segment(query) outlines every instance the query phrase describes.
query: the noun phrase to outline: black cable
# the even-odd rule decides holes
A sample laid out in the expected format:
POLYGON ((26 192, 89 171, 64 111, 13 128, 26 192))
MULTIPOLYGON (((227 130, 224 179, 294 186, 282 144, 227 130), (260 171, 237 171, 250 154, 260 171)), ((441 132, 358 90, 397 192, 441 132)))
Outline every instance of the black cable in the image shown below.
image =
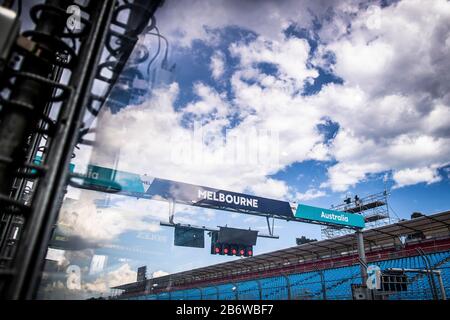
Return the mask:
POLYGON ((159 30, 156 26, 155 28, 157 31, 157 33, 152 33, 150 32, 146 34, 155 35, 158 37, 158 46, 157 50, 155 54, 149 62, 148 66, 147 67, 147 77, 151 76, 150 75, 150 69, 153 63, 159 55, 160 54, 161 46, 161 40, 162 36, 160 35, 159 30))
POLYGON ((20 18, 22 11, 22 0, 18 0, 17 3, 17 16, 19 16, 20 18))
MULTIPOLYGON (((166 45, 165 53, 164 57, 163 62, 166 61, 167 61, 169 47, 169 43, 166 37, 160 34, 158 27, 155 26, 156 31, 157 29, 157 33, 156 35, 160 38, 161 38, 165 41, 166 45)), ((151 34, 155 35, 155 33, 150 33, 152 32, 148 33, 151 34)))
MULTIPOLYGON (((139 34, 143 34, 154 29, 156 21, 153 15, 148 19, 144 16, 142 23, 140 23, 137 29, 129 30, 122 34, 112 29, 106 42, 106 48, 109 54, 105 62, 100 63, 98 67, 99 71, 105 68, 112 72, 112 76, 108 77, 98 74, 97 79, 106 83, 107 83, 107 90, 96 100, 100 102, 99 106, 95 109, 90 105, 88 109, 95 119, 110 93, 123 69, 133 49, 137 42, 139 34), (119 37, 119 48, 113 48, 111 42, 114 37, 119 37), (143 26, 141 29, 141 25, 145 25, 146 23, 147 27, 143 26), (116 60, 111 60, 112 57, 116 60), (150 19, 150 24, 148 24, 150 19)), ((125 4, 117 7, 115 14, 115 18, 113 18, 112 25, 123 25, 117 19, 121 11, 137 8, 144 8, 146 12, 150 11, 155 12, 157 7, 161 5, 163 1, 159 0, 152 1, 150 5, 144 7, 129 0, 122 0, 125 4)), ((152 59, 152 63, 157 57, 157 56, 152 59)))

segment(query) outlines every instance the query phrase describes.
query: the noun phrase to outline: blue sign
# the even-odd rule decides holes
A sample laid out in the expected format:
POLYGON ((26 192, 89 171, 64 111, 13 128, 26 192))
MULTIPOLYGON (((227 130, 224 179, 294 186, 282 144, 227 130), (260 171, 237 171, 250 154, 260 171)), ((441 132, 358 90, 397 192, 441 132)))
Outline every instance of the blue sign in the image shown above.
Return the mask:
POLYGON ((355 228, 364 228, 364 218, 360 215, 303 205, 299 204, 294 214, 289 202, 271 199, 202 186, 168 180, 111 169, 93 165, 89 165, 87 174, 83 178, 83 186, 92 189, 99 191, 112 192, 123 195, 154 200, 169 200, 179 203, 207 208, 259 215, 263 214, 286 219, 296 218, 313 222, 321 222, 355 228))
POLYGON ((98 166, 90 165, 86 176, 83 183, 84 187, 91 187, 96 188, 103 187, 110 190, 115 189, 116 193, 140 198, 144 198, 156 200, 173 200, 174 202, 207 208, 241 212, 243 213, 268 214, 288 218, 293 218, 293 212, 289 202, 265 198, 239 193, 185 183, 151 177, 146 175, 140 175, 132 173, 114 170, 98 166))
POLYGON ((338 211, 310 206, 299 204, 294 215, 295 217, 307 220, 323 222, 350 227, 357 228, 364 228, 365 225, 364 218, 362 215, 348 213, 346 212, 338 211))

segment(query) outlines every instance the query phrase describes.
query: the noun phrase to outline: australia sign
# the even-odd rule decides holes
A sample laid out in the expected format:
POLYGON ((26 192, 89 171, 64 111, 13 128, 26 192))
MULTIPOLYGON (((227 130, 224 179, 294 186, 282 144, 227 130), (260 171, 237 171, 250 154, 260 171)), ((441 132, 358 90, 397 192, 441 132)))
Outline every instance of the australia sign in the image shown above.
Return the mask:
POLYGON ((304 219, 307 220, 323 222, 331 224, 341 225, 346 227, 357 228, 364 228, 365 224, 363 215, 361 215, 327 209, 320 208, 306 205, 299 204, 294 214, 296 218, 304 219))

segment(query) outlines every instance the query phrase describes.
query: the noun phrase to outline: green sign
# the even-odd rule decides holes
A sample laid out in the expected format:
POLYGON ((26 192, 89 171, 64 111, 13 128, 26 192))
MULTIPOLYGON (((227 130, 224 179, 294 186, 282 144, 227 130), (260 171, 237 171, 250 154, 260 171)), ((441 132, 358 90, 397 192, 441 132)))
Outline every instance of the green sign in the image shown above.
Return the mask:
POLYGON ((120 171, 93 165, 89 165, 87 174, 84 179, 84 186, 91 186, 108 189, 112 192, 114 191, 133 196, 144 194, 148 188, 149 185, 154 179, 145 175, 141 176, 137 174, 120 171), (149 183, 145 183, 149 181, 149 183))
POLYGON ((364 228, 365 224, 364 221, 364 217, 361 215, 321 208, 299 204, 294 215, 295 217, 303 219, 308 220, 323 222, 355 228, 364 228))

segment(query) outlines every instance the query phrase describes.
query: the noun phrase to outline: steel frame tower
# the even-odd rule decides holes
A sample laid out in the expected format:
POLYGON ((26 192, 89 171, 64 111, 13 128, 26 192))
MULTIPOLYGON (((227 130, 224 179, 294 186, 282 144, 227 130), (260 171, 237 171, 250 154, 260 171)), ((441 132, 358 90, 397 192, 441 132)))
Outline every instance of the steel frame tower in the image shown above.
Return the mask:
MULTIPOLYGON (((96 116, 121 72, 138 39, 138 35, 143 31, 162 1, 136 0, 132 1, 114 0, 95 1, 48 0, 32 6, 29 13, 35 28, 19 34, 11 34, 12 44, 6 54, 2 54, 3 61, 0 73, 0 297, 4 299, 31 299, 35 296, 43 266, 48 243, 68 184, 75 184, 69 171, 69 165, 76 145, 89 143, 82 138, 91 129, 83 124, 87 111, 96 116), (66 23, 71 16, 66 10, 73 5, 80 9, 81 30, 70 30, 66 23), (92 91, 94 81, 103 82, 108 88, 103 96, 96 95, 92 91), (119 19, 125 11, 130 13, 126 22, 119 19), (107 59, 102 58, 105 47, 109 54, 107 59), (106 68, 110 73, 105 76, 106 68)), ((14 17, 14 23, 20 23, 16 14, 7 8, 12 6, 13 1, 4 1, 6 17, 14 17)))
MULTIPOLYGON (((365 229, 369 229, 385 225, 394 222, 390 215, 388 202, 389 192, 386 190, 379 193, 369 195, 363 198, 356 196, 353 198, 347 197, 344 201, 344 203, 330 207, 334 210, 342 211, 357 214, 363 215, 366 224, 365 229)), ((348 229, 331 226, 324 226, 321 230, 322 238, 327 239, 333 238, 354 232, 348 229)))

